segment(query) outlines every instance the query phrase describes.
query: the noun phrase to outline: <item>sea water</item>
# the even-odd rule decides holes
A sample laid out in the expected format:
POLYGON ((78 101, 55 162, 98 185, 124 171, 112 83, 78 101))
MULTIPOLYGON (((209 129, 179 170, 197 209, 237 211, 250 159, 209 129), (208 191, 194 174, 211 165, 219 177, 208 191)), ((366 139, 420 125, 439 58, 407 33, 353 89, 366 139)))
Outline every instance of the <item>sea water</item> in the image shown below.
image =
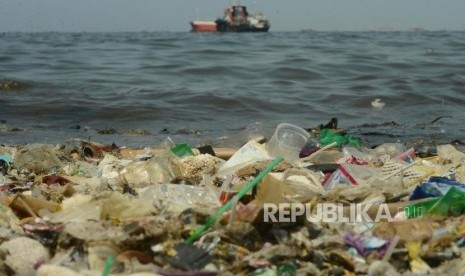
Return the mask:
POLYGON ((294 32, 238 33, 142 32, 126 33, 0 33, 0 144, 59 143, 72 138, 87 138, 104 143, 114 142, 122 146, 155 146, 168 137, 178 142, 219 144, 223 139, 239 132, 251 124, 259 122, 272 131, 280 123, 290 123, 305 128, 313 128, 336 117, 340 127, 348 129, 350 134, 361 138, 369 144, 420 139, 433 142, 465 141, 465 32, 294 32), (386 105, 382 108, 375 108, 371 104, 376 98, 386 105))

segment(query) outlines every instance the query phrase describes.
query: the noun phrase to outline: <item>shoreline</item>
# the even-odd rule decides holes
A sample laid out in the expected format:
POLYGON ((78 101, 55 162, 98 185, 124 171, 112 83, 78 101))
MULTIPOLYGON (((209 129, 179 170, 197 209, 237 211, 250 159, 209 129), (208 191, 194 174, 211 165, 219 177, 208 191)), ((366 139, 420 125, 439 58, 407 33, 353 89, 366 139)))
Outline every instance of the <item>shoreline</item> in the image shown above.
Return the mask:
POLYGON ((285 161, 270 155, 273 138, 265 139, 256 124, 235 136, 242 144, 236 148, 199 147, 166 139, 158 147, 128 148, 112 143, 100 143, 84 139, 73 139, 56 145, 34 144, 0 147, 1 208, 6 217, 0 217, 0 250, 8 250, 5 261, 0 263, 0 272, 10 269, 19 274, 36 272, 39 276, 51 273, 99 273, 106 270, 123 275, 144 272, 161 275, 204 273, 215 275, 222 273, 277 273, 283 270, 305 273, 337 273, 368 274, 374 271, 412 273, 461 271, 464 260, 459 254, 437 260, 442 254, 464 246, 465 204, 452 198, 465 197, 465 152, 450 145, 411 148, 404 143, 385 143, 369 149, 349 131, 337 128, 337 123, 310 130, 310 138, 300 152, 283 151, 285 161), (308 221, 302 216, 303 206, 325 206, 317 216, 306 214, 308 221), (31 247, 26 259, 14 248, 31 247), (355 216, 368 214, 369 221, 357 220, 355 216), (428 246, 428 253, 417 250, 418 246, 428 246), (448 184, 457 188, 444 190, 448 184), (425 185, 430 188, 418 192, 425 185))

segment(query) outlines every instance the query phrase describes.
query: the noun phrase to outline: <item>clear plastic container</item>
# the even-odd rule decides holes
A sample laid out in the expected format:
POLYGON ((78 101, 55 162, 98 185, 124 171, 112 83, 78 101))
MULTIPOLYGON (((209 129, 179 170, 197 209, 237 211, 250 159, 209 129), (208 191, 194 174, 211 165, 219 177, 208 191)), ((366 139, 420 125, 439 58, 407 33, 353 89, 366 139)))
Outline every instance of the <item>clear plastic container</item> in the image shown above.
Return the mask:
POLYGON ((310 136, 307 131, 297 126, 291 124, 285 123, 280 123, 277 127, 267 146, 267 149, 270 155, 275 157, 277 156, 281 156, 287 161, 291 163, 299 159, 299 154, 301 150, 305 145, 310 136))

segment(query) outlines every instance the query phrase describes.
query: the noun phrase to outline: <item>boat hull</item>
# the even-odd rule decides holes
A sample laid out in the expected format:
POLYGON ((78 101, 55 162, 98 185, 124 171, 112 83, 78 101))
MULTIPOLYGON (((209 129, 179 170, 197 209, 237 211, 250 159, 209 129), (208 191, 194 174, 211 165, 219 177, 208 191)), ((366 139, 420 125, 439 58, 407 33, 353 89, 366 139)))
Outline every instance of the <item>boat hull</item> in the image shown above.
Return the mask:
POLYGON ((269 25, 264 25, 259 27, 248 24, 232 24, 225 20, 219 19, 215 21, 217 27, 217 31, 220 32, 268 32, 270 27, 269 25))
POLYGON ((191 26, 191 31, 194 32, 215 32, 217 31, 217 27, 216 22, 212 21, 192 21, 190 22, 191 26))

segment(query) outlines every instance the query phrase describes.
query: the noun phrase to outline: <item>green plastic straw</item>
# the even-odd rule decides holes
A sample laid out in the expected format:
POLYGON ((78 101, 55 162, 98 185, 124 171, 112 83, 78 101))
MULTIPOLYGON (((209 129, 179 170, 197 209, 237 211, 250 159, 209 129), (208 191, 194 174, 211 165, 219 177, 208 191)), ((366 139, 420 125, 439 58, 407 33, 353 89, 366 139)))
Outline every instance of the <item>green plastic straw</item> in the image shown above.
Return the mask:
POLYGON ((112 267, 115 260, 115 256, 111 255, 107 257, 105 264, 104 269, 102 273, 102 276, 106 276, 110 275, 110 273, 111 267, 112 267))
POLYGON ((205 231, 215 223, 216 219, 222 215, 225 212, 230 209, 234 201, 238 201, 246 194, 255 186, 270 172, 283 160, 283 157, 279 156, 271 163, 267 167, 261 171, 259 175, 252 180, 241 190, 231 199, 222 206, 214 215, 210 216, 206 223, 200 227, 187 239, 186 243, 191 244, 205 231))

